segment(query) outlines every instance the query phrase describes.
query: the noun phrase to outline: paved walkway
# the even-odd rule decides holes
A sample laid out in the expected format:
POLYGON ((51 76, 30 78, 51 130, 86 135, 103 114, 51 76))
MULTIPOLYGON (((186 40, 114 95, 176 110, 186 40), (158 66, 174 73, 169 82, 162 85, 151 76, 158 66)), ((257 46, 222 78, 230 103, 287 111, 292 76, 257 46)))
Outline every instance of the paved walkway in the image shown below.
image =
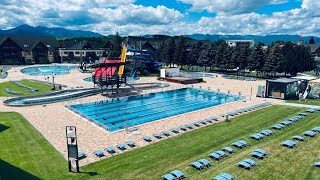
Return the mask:
POLYGON ((312 108, 320 108, 320 106, 312 105, 305 104, 291 103, 283 102, 285 103, 281 103, 278 105, 282 105, 291 106, 297 107, 312 108))

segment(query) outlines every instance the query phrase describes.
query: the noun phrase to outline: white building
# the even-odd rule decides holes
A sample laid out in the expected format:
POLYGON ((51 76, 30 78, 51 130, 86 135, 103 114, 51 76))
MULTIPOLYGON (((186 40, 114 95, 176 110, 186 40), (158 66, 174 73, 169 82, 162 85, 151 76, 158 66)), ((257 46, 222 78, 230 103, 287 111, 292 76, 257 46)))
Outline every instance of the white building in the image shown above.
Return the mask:
POLYGON ((252 47, 253 47, 255 43, 254 40, 227 40, 226 43, 227 43, 229 47, 237 47, 243 44, 246 45, 251 48, 252 47))

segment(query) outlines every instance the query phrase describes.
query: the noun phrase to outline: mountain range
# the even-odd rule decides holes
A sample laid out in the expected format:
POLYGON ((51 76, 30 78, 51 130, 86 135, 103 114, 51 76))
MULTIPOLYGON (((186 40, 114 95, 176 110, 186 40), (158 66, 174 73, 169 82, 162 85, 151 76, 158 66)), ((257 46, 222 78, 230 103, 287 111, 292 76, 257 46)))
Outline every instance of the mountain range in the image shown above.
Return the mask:
POLYGON ((50 36, 59 38, 68 37, 98 37, 102 36, 101 34, 92 32, 90 31, 74 30, 70 30, 63 28, 50 28, 42 26, 33 27, 28 25, 21 25, 14 28, 6 30, 0 30, 0 35, 23 36, 50 36))
MULTIPOLYGON (((102 37, 103 35, 93 32, 89 31, 77 30, 71 30, 63 28, 50 28, 42 26, 33 27, 25 24, 26 25, 21 25, 11 29, 5 30, 0 30, 0 35, 19 36, 50 36, 60 38, 86 37, 102 37)), ((277 41, 284 41, 284 42, 288 41, 297 42, 301 40, 301 36, 297 35, 263 35, 265 36, 259 35, 221 35, 199 34, 195 34, 191 35, 185 35, 183 36, 197 40, 217 41, 218 40, 253 40, 256 42, 262 42, 266 44, 270 44, 277 41)), ((311 36, 305 36, 302 40, 308 43, 311 38, 311 36)), ((316 43, 320 43, 320 37, 314 37, 316 43)), ((149 35, 144 37, 151 37, 149 35)))

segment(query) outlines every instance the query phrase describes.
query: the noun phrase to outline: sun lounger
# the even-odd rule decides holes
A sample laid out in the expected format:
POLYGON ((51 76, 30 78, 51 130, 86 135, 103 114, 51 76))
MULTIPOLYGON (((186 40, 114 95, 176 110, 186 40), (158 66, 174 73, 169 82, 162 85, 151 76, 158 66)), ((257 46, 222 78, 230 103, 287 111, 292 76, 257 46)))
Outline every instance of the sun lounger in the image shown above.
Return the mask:
POLYGON ((316 167, 320 167, 320 160, 319 162, 315 162, 314 165, 316 167))
POLYGON ((117 147, 119 149, 123 151, 127 149, 125 144, 121 143, 122 144, 118 144, 117 147))
POLYGON ((163 131, 162 134, 163 135, 167 137, 171 136, 170 135, 169 131, 163 131))
POLYGON ((155 133, 153 136, 158 139, 162 139, 162 137, 160 133, 155 133))
POLYGON ((194 129, 193 128, 192 124, 186 124, 185 126, 190 129, 194 129))
POLYGON ((315 137, 316 135, 317 134, 313 131, 306 131, 302 134, 305 136, 311 137, 315 137))
POLYGON ((311 130, 311 131, 318 132, 320 132, 320 127, 316 127, 311 130))
POLYGON ((86 158, 87 156, 84 152, 80 151, 79 153, 78 151, 78 158, 79 160, 82 159, 86 158))
POLYGON ((266 136, 269 136, 273 134, 273 131, 271 130, 263 130, 259 133, 264 135, 266 136))
POLYGON ((222 149, 222 150, 228 153, 230 153, 230 154, 235 152, 234 148, 230 147, 225 147, 223 148, 222 149))
POLYGON ((204 167, 204 165, 199 162, 195 161, 197 162, 191 162, 189 165, 197 169, 198 170, 202 170, 204 167))
POLYGON ((105 149, 108 153, 113 154, 117 153, 115 152, 117 151, 113 148, 115 147, 110 146, 105 149))
POLYGON ((220 160, 224 157, 219 154, 215 152, 210 154, 209 155, 210 159, 211 158, 219 161, 220 160))
POLYGON ((105 155, 102 150, 96 150, 94 153, 96 156, 100 158, 101 157, 105 156, 105 155))
POLYGON ((177 178, 178 179, 182 179, 186 177, 184 174, 183 172, 182 174, 182 172, 178 170, 173 170, 175 171, 171 171, 170 174, 171 174, 177 178))
POLYGON ((292 139, 300 141, 304 141, 305 140, 304 137, 300 136, 293 136, 292 139))
POLYGON ((200 127, 201 125, 201 123, 199 122, 194 122, 193 125, 197 127, 200 127))
POLYGON ((251 153, 250 153, 252 157, 254 157, 258 159, 264 159, 265 158, 265 154, 262 154, 258 152, 254 151, 251 153))
POLYGON ((255 134, 250 135, 250 137, 256 140, 262 140, 264 137, 264 135, 257 133, 255 134))
POLYGON ((162 180, 175 180, 175 176, 174 176, 171 174, 166 174, 162 176, 162 180))
POLYGON ((152 142, 152 138, 149 136, 144 136, 143 139, 147 142, 152 142))
POLYGON ((239 148, 241 148, 241 149, 245 147, 246 147, 246 145, 238 141, 237 141, 233 143, 232 142, 232 146, 239 148))
POLYGON ((227 173, 222 173, 212 179, 213 180, 234 180, 235 179, 231 174, 227 173))
POLYGON ((181 128, 180 129, 184 131, 187 131, 188 127, 184 125, 179 127, 181 128))
POLYGON ((281 144, 281 146, 284 146, 289 148, 293 148, 297 146, 296 142, 295 142, 291 140, 285 140, 287 141, 283 141, 281 144))
POLYGON ((226 157, 228 155, 223 151, 219 150, 214 152, 216 153, 222 156, 222 157, 226 157))
POLYGON ((242 161, 248 163, 252 166, 256 166, 257 164, 255 163, 257 162, 251 159, 245 159, 242 161))
POLYGON ((306 112, 302 112, 297 115, 305 116, 308 116, 310 114, 306 112))
POLYGON ((171 131, 177 134, 179 133, 179 129, 177 128, 172 128, 171 131))
POLYGON ((257 152, 263 154, 263 155, 267 155, 267 151, 263 149, 257 149, 252 152, 257 152))
POLYGON ((127 142, 127 145, 132 148, 137 146, 135 142, 135 141, 130 140, 130 141, 127 142))
POLYGON ((210 161, 206 159, 202 159, 198 160, 198 162, 204 165, 204 166, 208 168, 209 167, 212 165, 210 161))
POLYGON ((249 170, 252 168, 252 165, 246 162, 242 161, 238 163, 237 166, 241 168, 243 168, 249 170))

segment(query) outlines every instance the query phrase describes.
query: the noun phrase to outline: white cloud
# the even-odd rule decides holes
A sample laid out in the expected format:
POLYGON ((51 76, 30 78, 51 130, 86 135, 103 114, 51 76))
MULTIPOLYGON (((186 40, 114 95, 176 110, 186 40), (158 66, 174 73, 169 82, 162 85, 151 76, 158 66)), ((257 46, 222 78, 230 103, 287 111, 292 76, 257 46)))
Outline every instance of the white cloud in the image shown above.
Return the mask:
POLYGON ((191 11, 207 11, 213 13, 233 14, 237 14, 250 13, 255 11, 260 8, 264 5, 271 4, 279 4, 287 2, 289 0, 237 0, 178 0, 180 1, 187 4, 191 4, 192 6, 191 11))

